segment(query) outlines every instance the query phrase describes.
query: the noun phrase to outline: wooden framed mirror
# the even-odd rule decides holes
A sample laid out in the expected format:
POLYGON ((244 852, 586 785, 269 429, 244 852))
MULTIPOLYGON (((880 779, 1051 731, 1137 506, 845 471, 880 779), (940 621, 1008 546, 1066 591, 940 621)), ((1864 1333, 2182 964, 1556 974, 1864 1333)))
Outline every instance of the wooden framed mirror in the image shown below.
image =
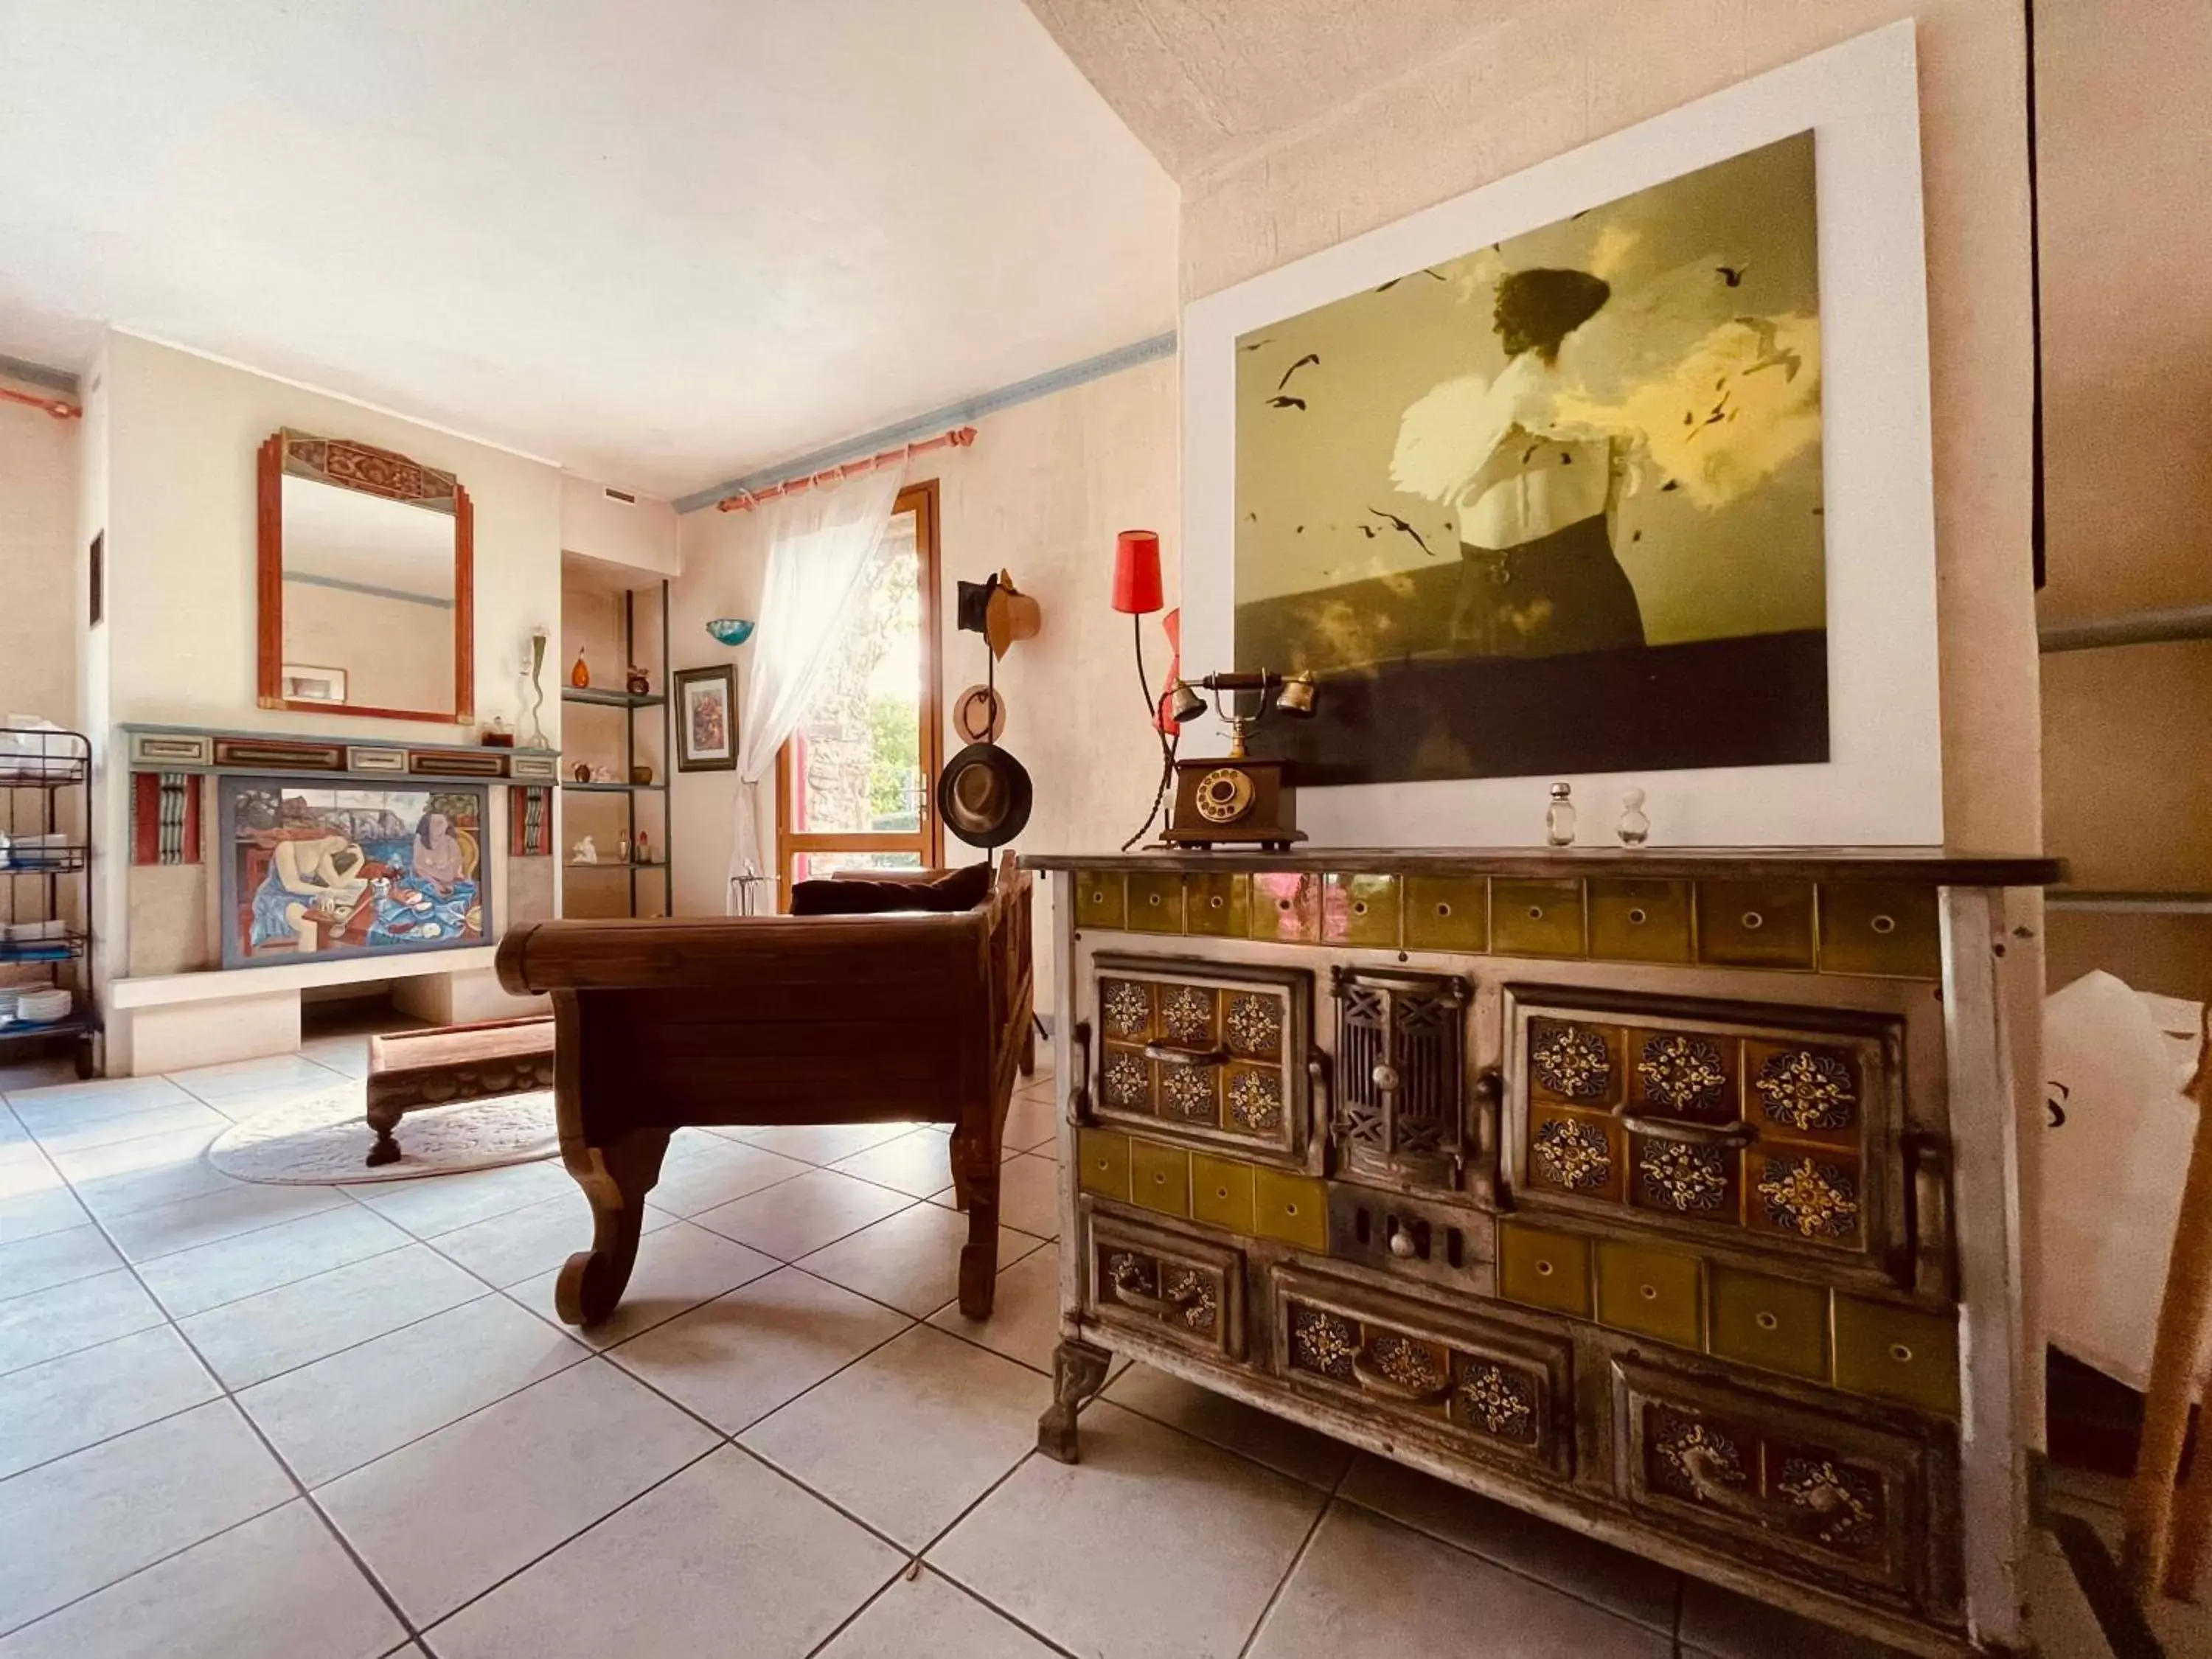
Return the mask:
POLYGON ((472 507, 457 478, 391 451, 284 428, 264 441, 258 455, 258 701, 261 707, 344 715, 464 723, 473 717, 472 507))

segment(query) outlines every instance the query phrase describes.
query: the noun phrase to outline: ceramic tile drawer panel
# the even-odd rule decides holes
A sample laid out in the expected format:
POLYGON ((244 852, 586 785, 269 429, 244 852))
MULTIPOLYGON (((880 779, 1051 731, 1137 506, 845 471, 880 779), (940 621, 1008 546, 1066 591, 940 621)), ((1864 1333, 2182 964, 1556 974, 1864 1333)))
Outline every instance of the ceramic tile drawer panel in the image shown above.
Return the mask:
POLYGON ((1241 874, 1192 874, 1185 877, 1184 916, 1186 932, 1192 936, 1243 938, 1249 930, 1250 878, 1241 874))
POLYGON ((1697 939, 1699 961, 1717 965, 1810 969, 1814 960, 1814 887, 1804 882, 1708 880, 1698 883, 1696 889, 1697 939))
POLYGON ((1819 890, 1820 963, 1822 972, 1936 980, 1941 976, 1940 934, 1936 890, 1923 884, 1873 883, 1822 884, 1819 890))
POLYGON ((1128 931, 1181 935, 1185 930, 1184 885, 1182 877, 1173 872, 1135 872, 1127 873, 1127 927, 1128 931))
POLYGON ((1686 1376, 1626 1358, 1613 1362, 1616 1494, 1646 1519, 1680 1534, 1821 1581, 1847 1580, 1939 1612, 1952 1597, 1948 1571, 1929 1559, 1930 1494, 1948 1489, 1948 1446, 1936 1436, 1920 1438, 1776 1396, 1686 1376))
POLYGON ((1492 948, 1498 955, 1571 957, 1583 956, 1585 944, 1583 884, 1576 880, 1520 880, 1496 878, 1491 882, 1490 901, 1492 948))
POLYGON ((1954 1311, 1933 1312, 1838 1293, 1833 1311, 1834 1378, 1837 1386, 1850 1392, 1892 1399, 1936 1413, 1956 1416, 1960 1408, 1958 1321, 1954 1311))
POLYGON ((1684 880, 1591 879, 1588 884, 1587 901, 1590 956, 1600 960, 1686 963, 1692 959, 1690 884, 1684 880))
POLYGON ((1517 1080, 1506 1113, 1518 1200, 1531 1210, 1549 1207, 1628 1218, 1667 1231, 1867 1267, 1886 1260, 1896 1222, 1894 1152, 1899 1115, 1893 1032, 1881 1020, 1831 1022, 1816 1029, 1680 1016, 1657 1004, 1579 1010, 1515 999, 1510 1037, 1517 1053, 1517 1080))
POLYGON ((1332 872, 1326 877, 1322 894, 1322 939, 1327 944, 1395 949, 1400 940, 1401 878, 1395 876, 1332 872))
POLYGON ((1243 1253, 1231 1246, 1187 1238, 1170 1231, 1093 1211, 1088 1218, 1083 1293, 1085 1310, 1103 1323, 1164 1338, 1212 1357, 1235 1360, 1243 1358, 1246 1324, 1243 1310, 1245 1277, 1243 1253))
POLYGON ((1275 1372, 1297 1386, 1391 1422, 1396 1430, 1444 1449, 1565 1476, 1573 1469, 1572 1344, 1565 1339, 1467 1312, 1443 1310, 1304 1270, 1278 1267, 1269 1273, 1267 1317, 1275 1372))
POLYGON ((1077 872, 1074 878, 1077 926, 1082 929, 1121 930, 1127 924, 1126 876, 1121 872, 1077 872))
POLYGON ((1309 873, 1269 872, 1254 874, 1249 878, 1249 927, 1251 939, 1273 943, 1316 944, 1320 939, 1322 886, 1322 877, 1309 873))
MULTIPOLYGON (((1307 1138, 1311 978, 1304 969, 1249 969, 1104 953, 1095 958, 1099 1072, 1090 1109, 1097 1120, 1243 1155, 1301 1161, 1307 1138)), ((1133 876, 1129 901, 1138 900, 1133 876)))
POLYGON ((1407 875, 1401 882, 1402 942, 1406 950, 1481 953, 1488 949, 1488 880, 1481 877, 1436 877, 1407 875))

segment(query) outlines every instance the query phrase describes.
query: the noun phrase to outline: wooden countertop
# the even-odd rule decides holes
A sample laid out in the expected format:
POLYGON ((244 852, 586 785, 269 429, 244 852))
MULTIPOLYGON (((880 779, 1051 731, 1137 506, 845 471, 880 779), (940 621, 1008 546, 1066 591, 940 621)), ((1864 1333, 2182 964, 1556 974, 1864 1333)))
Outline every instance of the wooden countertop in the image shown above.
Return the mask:
POLYGON ((1553 878, 1763 879, 1904 882, 1978 887, 2043 887, 2063 882, 2066 870, 2061 860, 2025 855, 1985 855, 1912 847, 1571 848, 1373 848, 1346 847, 1308 847, 1288 852, 1168 850, 1121 853, 1024 854, 1020 865, 1035 871, 1145 871, 1170 872, 1358 872, 1365 873, 1553 878))

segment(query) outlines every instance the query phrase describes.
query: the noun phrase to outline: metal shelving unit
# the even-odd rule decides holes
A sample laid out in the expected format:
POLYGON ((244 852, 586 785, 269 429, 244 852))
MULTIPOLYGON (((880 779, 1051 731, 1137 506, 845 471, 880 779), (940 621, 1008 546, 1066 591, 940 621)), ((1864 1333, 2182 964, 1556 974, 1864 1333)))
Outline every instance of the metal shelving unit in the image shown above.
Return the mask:
POLYGON ((94 1043, 102 1024, 91 995, 90 745, 80 732, 41 730, 10 733, 10 747, 0 752, 0 831, 8 843, 0 854, 0 968, 12 989, 22 969, 51 967, 52 982, 71 991, 72 1012, 61 1020, 33 1023, 12 1019, 0 1026, 0 1058, 13 1059, 22 1048, 67 1042, 75 1048, 77 1074, 89 1078, 96 1071, 94 1043), (62 828, 72 790, 76 823, 62 828), (64 915, 64 895, 75 897, 75 920, 64 915))
MULTIPOLYGON (((626 781, 635 773, 638 714, 649 709, 660 711, 663 766, 672 765, 675 748, 671 719, 670 675, 669 584, 662 580, 659 586, 661 692, 640 694, 623 690, 562 685, 562 703, 574 707, 598 707, 623 710, 622 773, 626 781)), ((605 859, 592 864, 563 860, 563 870, 618 870, 627 872, 629 915, 638 915, 639 872, 659 872, 663 883, 663 914, 673 913, 672 811, 661 811, 659 857, 649 864, 625 859, 605 859)), ((625 832, 630 847, 638 844, 637 799, 641 794, 666 795, 667 782, 582 782, 571 780, 561 782, 560 788, 572 793, 620 794, 625 798, 625 832)), ((623 665, 635 661, 636 592, 630 590, 623 593, 623 665)))

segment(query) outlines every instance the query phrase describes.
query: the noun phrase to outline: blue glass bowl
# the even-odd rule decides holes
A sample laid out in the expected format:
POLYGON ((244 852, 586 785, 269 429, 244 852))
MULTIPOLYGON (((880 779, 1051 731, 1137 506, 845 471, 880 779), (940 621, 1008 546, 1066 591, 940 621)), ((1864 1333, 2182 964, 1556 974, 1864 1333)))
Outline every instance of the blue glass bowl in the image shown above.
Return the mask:
POLYGON ((753 620, 729 617, 708 620, 706 626, 710 635, 721 644, 732 647, 743 645, 753 634, 756 624, 753 620))

